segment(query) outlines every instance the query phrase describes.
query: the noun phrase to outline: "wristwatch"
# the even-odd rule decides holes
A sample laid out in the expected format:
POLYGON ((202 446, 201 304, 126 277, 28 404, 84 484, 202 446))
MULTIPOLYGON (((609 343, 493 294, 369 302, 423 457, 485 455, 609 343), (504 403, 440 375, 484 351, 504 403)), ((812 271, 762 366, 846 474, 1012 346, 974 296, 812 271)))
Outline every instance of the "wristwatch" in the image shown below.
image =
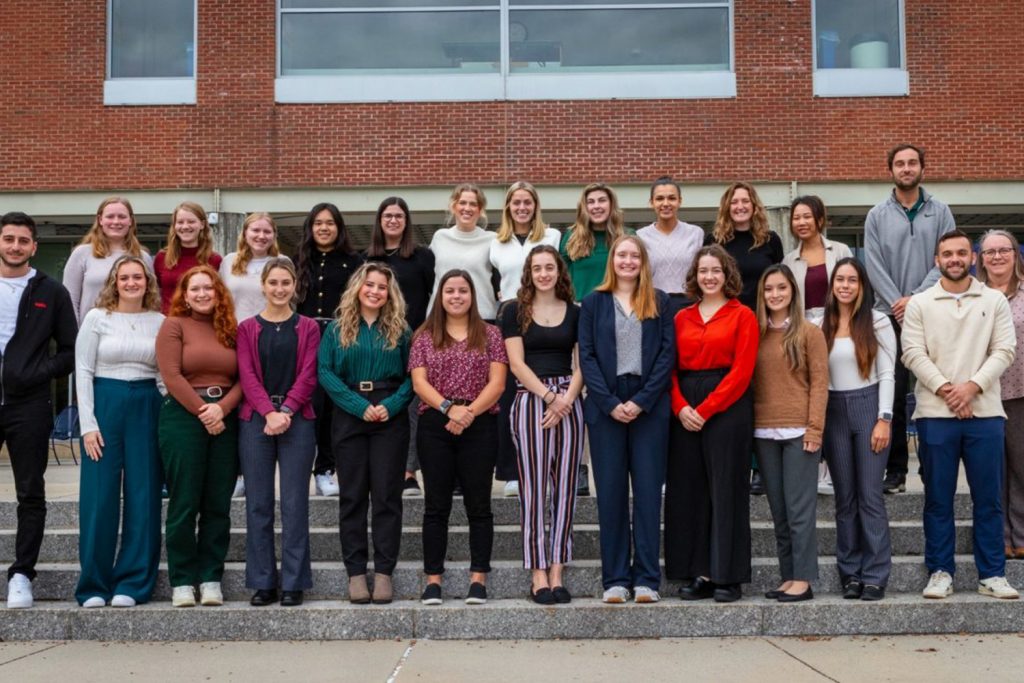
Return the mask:
POLYGON ((879 418, 881 420, 887 422, 891 422, 893 418, 892 412, 881 412, 879 418))
POLYGON ((454 403, 448 399, 444 399, 439 406, 439 410, 443 415, 447 415, 447 413, 454 403))
POLYGON ((292 409, 287 406, 282 405, 278 411, 289 416, 293 416, 293 412, 292 409))

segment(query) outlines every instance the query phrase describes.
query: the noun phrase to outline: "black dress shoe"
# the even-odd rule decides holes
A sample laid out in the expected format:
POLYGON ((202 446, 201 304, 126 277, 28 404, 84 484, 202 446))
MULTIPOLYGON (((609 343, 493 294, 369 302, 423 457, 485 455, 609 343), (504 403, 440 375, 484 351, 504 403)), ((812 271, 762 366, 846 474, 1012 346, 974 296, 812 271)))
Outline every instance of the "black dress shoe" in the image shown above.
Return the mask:
POLYGON ((901 473, 888 473, 883 480, 883 489, 884 493, 889 494, 901 493, 906 491, 906 475, 901 473))
POLYGON ((557 586, 552 589, 552 593, 555 599, 558 604, 569 604, 572 600, 571 593, 563 586, 557 586))
POLYGON ((783 593, 783 591, 776 589, 768 591, 764 594, 766 599, 773 600, 777 600, 783 593))
POLYGON ((548 587, 543 587, 535 591, 531 587, 530 598, 534 603, 542 605, 551 605, 557 602, 552 590, 548 587))
POLYGON ((759 471, 754 470, 752 474, 750 485, 750 495, 760 496, 765 494, 763 479, 759 471))
POLYGON ((866 601, 879 601, 885 598, 885 587, 873 585, 864 585, 860 599, 866 601))
POLYGON ((679 597, 684 600, 698 600, 709 599, 713 597, 715 593, 715 584, 709 580, 699 577, 691 583, 683 586, 679 590, 679 597))
POLYGON ((589 477, 589 467, 585 464, 581 464, 579 467, 579 477, 577 483, 576 493, 577 497, 586 497, 590 496, 589 477))
POLYGON ((797 594, 781 593, 778 598, 778 602, 783 603, 791 603, 805 601, 813 599, 814 595, 811 587, 809 586, 804 592, 797 594))
POLYGON ((278 592, 274 589, 260 589, 254 593, 250 600, 250 604, 257 607, 270 605, 278 601, 278 592))
POLYGON ((282 591, 281 605, 286 607, 289 606, 297 606, 302 605, 304 600, 303 591, 299 590, 294 591, 282 591))
POLYGON ((864 589, 863 583, 857 579, 848 579, 843 586, 842 597, 845 599, 860 599, 864 589))
POLYGON ((740 584, 729 584, 716 586, 713 593, 715 602, 724 603, 728 603, 738 601, 742 596, 742 592, 740 584))

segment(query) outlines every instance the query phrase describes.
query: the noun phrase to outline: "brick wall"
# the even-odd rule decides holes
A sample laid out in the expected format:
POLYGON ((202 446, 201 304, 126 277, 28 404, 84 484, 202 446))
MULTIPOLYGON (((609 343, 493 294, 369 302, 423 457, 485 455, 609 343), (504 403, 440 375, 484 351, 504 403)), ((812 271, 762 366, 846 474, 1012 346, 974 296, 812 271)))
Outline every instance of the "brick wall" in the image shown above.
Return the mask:
POLYGON ((597 179, 618 182, 645 181, 666 171, 689 181, 762 180, 885 180, 884 151, 893 142, 909 138, 928 147, 929 178, 947 180, 1024 179, 1024 95, 1019 83, 1023 70, 1017 41, 1024 30, 1018 0, 963 3, 952 0, 906 0, 907 61, 910 73, 910 98, 812 98, 810 0, 735 0, 735 46, 738 98, 725 100, 688 100, 282 105, 274 104, 275 3, 255 0, 199 0, 197 106, 106 107, 102 104, 105 63, 105 2, 6 0, 0 6, 0 155, 0 190, 145 189, 162 188, 445 185, 468 179, 499 184, 524 177, 538 183, 580 184, 597 179))

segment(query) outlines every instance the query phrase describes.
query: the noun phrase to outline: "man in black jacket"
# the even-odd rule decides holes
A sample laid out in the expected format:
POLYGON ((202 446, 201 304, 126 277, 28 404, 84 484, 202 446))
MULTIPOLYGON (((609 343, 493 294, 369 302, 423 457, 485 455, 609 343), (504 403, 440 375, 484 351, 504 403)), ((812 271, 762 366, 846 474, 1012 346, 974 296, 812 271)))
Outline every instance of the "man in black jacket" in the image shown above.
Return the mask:
POLYGON ((44 479, 48 458, 47 440, 53 424, 50 391, 50 381, 73 371, 77 324, 68 292, 60 283, 31 267, 29 262, 38 247, 35 221, 24 213, 11 211, 0 218, 0 445, 6 444, 11 463, 18 503, 15 560, 8 571, 7 607, 12 608, 32 607, 33 600, 31 582, 35 577, 35 567, 43 537, 46 513, 44 479), (51 339, 56 342, 56 353, 51 353, 51 339))

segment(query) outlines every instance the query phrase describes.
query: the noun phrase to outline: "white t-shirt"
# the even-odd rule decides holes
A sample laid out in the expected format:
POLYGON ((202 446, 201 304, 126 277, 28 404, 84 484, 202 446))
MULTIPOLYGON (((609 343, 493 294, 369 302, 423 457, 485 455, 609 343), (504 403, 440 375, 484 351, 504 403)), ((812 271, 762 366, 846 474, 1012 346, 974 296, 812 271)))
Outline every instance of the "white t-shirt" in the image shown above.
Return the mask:
POLYGON ((13 278, 6 278, 0 277, 0 354, 5 353, 7 345, 15 333, 20 303, 29 282, 36 274, 36 270, 31 267, 26 275, 13 278))

